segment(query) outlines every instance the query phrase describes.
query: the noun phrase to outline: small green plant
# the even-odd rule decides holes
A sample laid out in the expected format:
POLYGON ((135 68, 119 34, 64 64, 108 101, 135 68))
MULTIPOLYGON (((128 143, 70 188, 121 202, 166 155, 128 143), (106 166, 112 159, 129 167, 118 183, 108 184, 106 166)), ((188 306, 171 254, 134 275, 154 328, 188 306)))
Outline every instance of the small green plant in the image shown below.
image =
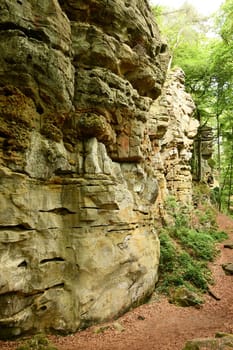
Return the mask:
POLYGON ((210 234, 216 242, 221 242, 227 239, 228 237, 228 236, 225 232, 221 231, 213 231, 215 232, 211 232, 210 234))
POLYGON ((162 271, 166 272, 173 271, 174 265, 174 261, 176 258, 176 249, 171 239, 168 234, 164 233, 161 233, 160 238, 160 255, 161 253, 160 260, 160 267, 162 271))
POLYGON ((190 231, 190 229, 181 235, 177 237, 182 247, 194 258, 198 260, 210 261, 214 261, 213 260, 217 253, 216 246, 215 247, 216 242, 212 236, 210 234, 203 231, 198 231, 191 229, 190 231))
POLYGON ((211 191, 210 187, 207 184, 203 183, 194 183, 193 190, 193 202, 196 203, 209 203, 210 199, 210 195, 211 191))
POLYGON ((160 264, 160 280, 157 287, 158 291, 163 292, 161 293, 169 294, 169 290, 175 287, 185 286, 189 289, 197 292, 198 290, 205 291, 208 289, 208 285, 211 281, 211 277, 210 273, 207 268, 207 263, 204 261, 198 261, 193 257, 179 245, 170 237, 166 233, 162 233, 160 236, 161 253, 160 264))
POLYGON ((168 295, 172 292, 174 292, 174 288, 180 288, 184 287, 193 292, 199 294, 208 291, 208 285, 212 283, 211 271, 208 268, 208 262, 213 260, 216 256, 218 252, 216 247, 216 243, 222 241, 227 238, 227 233, 216 231, 216 224, 213 215, 214 211, 210 209, 206 211, 202 223, 198 224, 198 229, 193 228, 190 218, 194 213, 189 208, 174 201, 174 198, 170 198, 166 205, 169 212, 173 219, 173 224, 162 228, 159 236, 160 240, 160 278, 157 287, 157 291, 164 293, 168 295), (211 220, 211 226, 205 224, 211 220))
POLYGON ((216 214, 214 209, 209 205, 206 205, 200 209, 196 210, 196 215, 199 220, 199 223, 206 229, 216 229, 217 227, 215 217, 216 219, 216 214))
POLYGON ((183 204, 177 202, 174 196, 169 196, 166 201, 164 206, 167 214, 169 217, 169 223, 166 228, 166 230, 170 230, 170 233, 175 232, 176 230, 180 231, 184 228, 190 227, 191 219, 193 208, 188 205, 181 205, 183 204), (171 222, 173 222, 173 225, 171 225, 171 222))
POLYGON ((211 281, 211 275, 207 268, 207 264, 204 262, 196 261, 188 254, 190 253, 184 252, 183 251, 178 255, 178 260, 180 267, 183 279, 183 280, 187 282, 196 288, 202 291, 206 291, 208 289, 208 285, 211 281))
POLYGON ((42 334, 38 334, 33 337, 29 339, 23 344, 19 346, 18 346, 16 350, 57 350, 57 348, 53 346, 47 338, 42 334))

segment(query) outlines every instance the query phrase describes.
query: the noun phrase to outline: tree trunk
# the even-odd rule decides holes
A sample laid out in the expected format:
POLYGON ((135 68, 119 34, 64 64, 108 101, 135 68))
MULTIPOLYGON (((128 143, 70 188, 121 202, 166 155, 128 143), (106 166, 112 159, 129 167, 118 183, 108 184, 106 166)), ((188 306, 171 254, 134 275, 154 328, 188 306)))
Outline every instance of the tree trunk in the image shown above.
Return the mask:
MULTIPOLYGON (((233 180, 233 141, 232 139, 231 146, 231 150, 230 167, 230 177, 228 193, 228 201, 227 205, 228 211, 230 211, 231 201, 232 184, 233 180)), ((232 132, 231 132, 233 136, 233 126, 232 128, 232 132)))
POLYGON ((220 120, 218 112, 216 117, 217 125, 217 155, 218 169, 219 185, 218 202, 218 207, 219 211, 221 211, 222 205, 222 190, 220 180, 221 182, 221 147, 220 143, 221 143, 220 139, 221 129, 220 131, 221 126, 220 125, 220 120))
POLYGON ((199 183, 202 179, 202 146, 201 127, 201 115, 199 110, 197 108, 197 119, 199 122, 199 128, 197 138, 197 180, 199 183))

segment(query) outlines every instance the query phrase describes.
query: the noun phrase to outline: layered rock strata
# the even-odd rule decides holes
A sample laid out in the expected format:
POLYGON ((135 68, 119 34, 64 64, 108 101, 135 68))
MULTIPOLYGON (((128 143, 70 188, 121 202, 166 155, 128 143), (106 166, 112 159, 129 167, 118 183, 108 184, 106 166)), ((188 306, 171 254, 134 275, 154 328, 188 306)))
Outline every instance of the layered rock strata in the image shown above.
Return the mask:
POLYGON ((191 162, 194 139, 197 133, 199 122, 193 116, 195 110, 195 106, 191 97, 185 90, 185 80, 184 73, 181 69, 177 68, 168 73, 161 96, 152 104, 149 112, 150 116, 148 123, 148 133, 152 147, 151 157, 156 174, 160 189, 160 198, 157 199, 161 206, 168 195, 175 196, 178 201, 188 204, 192 204, 192 185, 191 162))
POLYGON ((74 332, 80 327, 116 316, 145 299, 152 291, 156 282, 159 257, 159 241, 155 230, 153 211, 159 187, 153 169, 146 164, 145 136, 147 113, 151 104, 160 94, 165 77, 168 58, 166 46, 161 40, 147 2, 142 0, 126 1, 101 0, 71 1, 2 0, 0 7, 0 141, 1 145, 0 192, 1 199, 0 226, 0 337, 10 337, 37 331, 74 332))
POLYGON ((203 182, 213 187, 219 187, 219 183, 218 183, 216 174, 213 170, 213 165, 214 161, 212 158, 214 151, 214 139, 215 139, 214 135, 213 128, 207 125, 199 126, 198 132, 194 144, 194 149, 193 154, 194 152, 193 163, 193 178, 194 180, 203 182))
MULTIPOLYGON (((158 201, 171 186, 166 184, 167 154, 173 146, 167 127, 174 126, 175 114, 169 118, 174 93, 169 90, 158 99, 162 92, 169 57, 166 46, 161 40, 146 0, 91 0, 87 1, 59 0, 44 1, 28 0, 2 0, 0 7, 0 175, 0 337, 5 338, 39 331, 68 333, 95 322, 99 322, 116 316, 142 301, 151 293, 158 278, 159 242, 156 231, 155 215, 158 201), (167 152, 167 144, 172 145, 167 152)), ((182 129, 185 134, 191 113, 192 106, 188 110, 186 126, 182 129)), ((183 82, 175 77, 178 91, 183 82)), ((187 101, 186 97, 177 108, 181 110, 187 101)))

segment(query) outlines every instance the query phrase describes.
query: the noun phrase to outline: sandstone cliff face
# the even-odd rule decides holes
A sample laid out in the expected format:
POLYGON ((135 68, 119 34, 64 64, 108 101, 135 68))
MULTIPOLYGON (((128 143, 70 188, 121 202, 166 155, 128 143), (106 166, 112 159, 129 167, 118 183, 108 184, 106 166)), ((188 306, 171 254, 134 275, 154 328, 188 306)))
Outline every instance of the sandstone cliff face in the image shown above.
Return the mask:
POLYGON ((190 95, 185 92, 184 82, 185 83, 183 71, 178 68, 168 73, 161 96, 152 104, 150 111, 151 116, 148 122, 149 128, 148 132, 151 142, 154 147, 152 154, 154 159, 154 167, 157 172, 157 178, 160 184, 160 198, 157 199, 161 206, 167 195, 174 195, 178 200, 187 204, 192 204, 192 178, 190 161, 192 157, 192 151, 194 140, 198 130, 199 122, 192 117, 195 109, 194 103, 190 95))
MULTIPOLYGON (((155 214, 159 199, 170 188, 168 170, 172 163, 167 155, 174 145, 172 136, 166 131, 170 124, 174 129, 175 110, 171 120, 169 116, 173 98, 170 88, 159 98, 165 78, 168 59, 166 45, 162 43, 146 0, 117 1, 109 0, 55 0, 38 2, 34 0, 2 0, 0 6, 0 146, 0 194, 1 198, 0 227, 0 337, 9 337, 37 331, 74 332, 80 327, 116 316, 143 300, 152 292, 158 277, 159 241, 156 232, 155 214)), ((182 132, 186 133, 193 106, 184 91, 177 98, 185 98, 177 108, 181 111, 188 100, 188 114, 184 111, 186 122, 182 132)), ((178 142, 185 151, 192 142, 178 142)), ((174 77, 173 84, 182 84, 180 78, 174 77)))

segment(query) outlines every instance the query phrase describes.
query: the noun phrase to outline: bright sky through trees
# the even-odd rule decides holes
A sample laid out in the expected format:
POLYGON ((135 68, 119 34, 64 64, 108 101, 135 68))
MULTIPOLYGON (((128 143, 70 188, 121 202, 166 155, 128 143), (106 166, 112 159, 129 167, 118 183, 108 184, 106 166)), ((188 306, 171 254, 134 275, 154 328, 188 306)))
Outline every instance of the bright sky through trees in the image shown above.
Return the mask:
MULTIPOLYGON (((210 15, 217 11, 221 5, 223 1, 224 0, 188 0, 190 1, 186 1, 192 5, 197 9, 200 14, 206 15, 210 15)), ((173 8, 175 9, 180 7, 185 1, 185 0, 149 0, 150 4, 153 6, 158 5, 162 5, 170 7, 168 8, 173 8)))

